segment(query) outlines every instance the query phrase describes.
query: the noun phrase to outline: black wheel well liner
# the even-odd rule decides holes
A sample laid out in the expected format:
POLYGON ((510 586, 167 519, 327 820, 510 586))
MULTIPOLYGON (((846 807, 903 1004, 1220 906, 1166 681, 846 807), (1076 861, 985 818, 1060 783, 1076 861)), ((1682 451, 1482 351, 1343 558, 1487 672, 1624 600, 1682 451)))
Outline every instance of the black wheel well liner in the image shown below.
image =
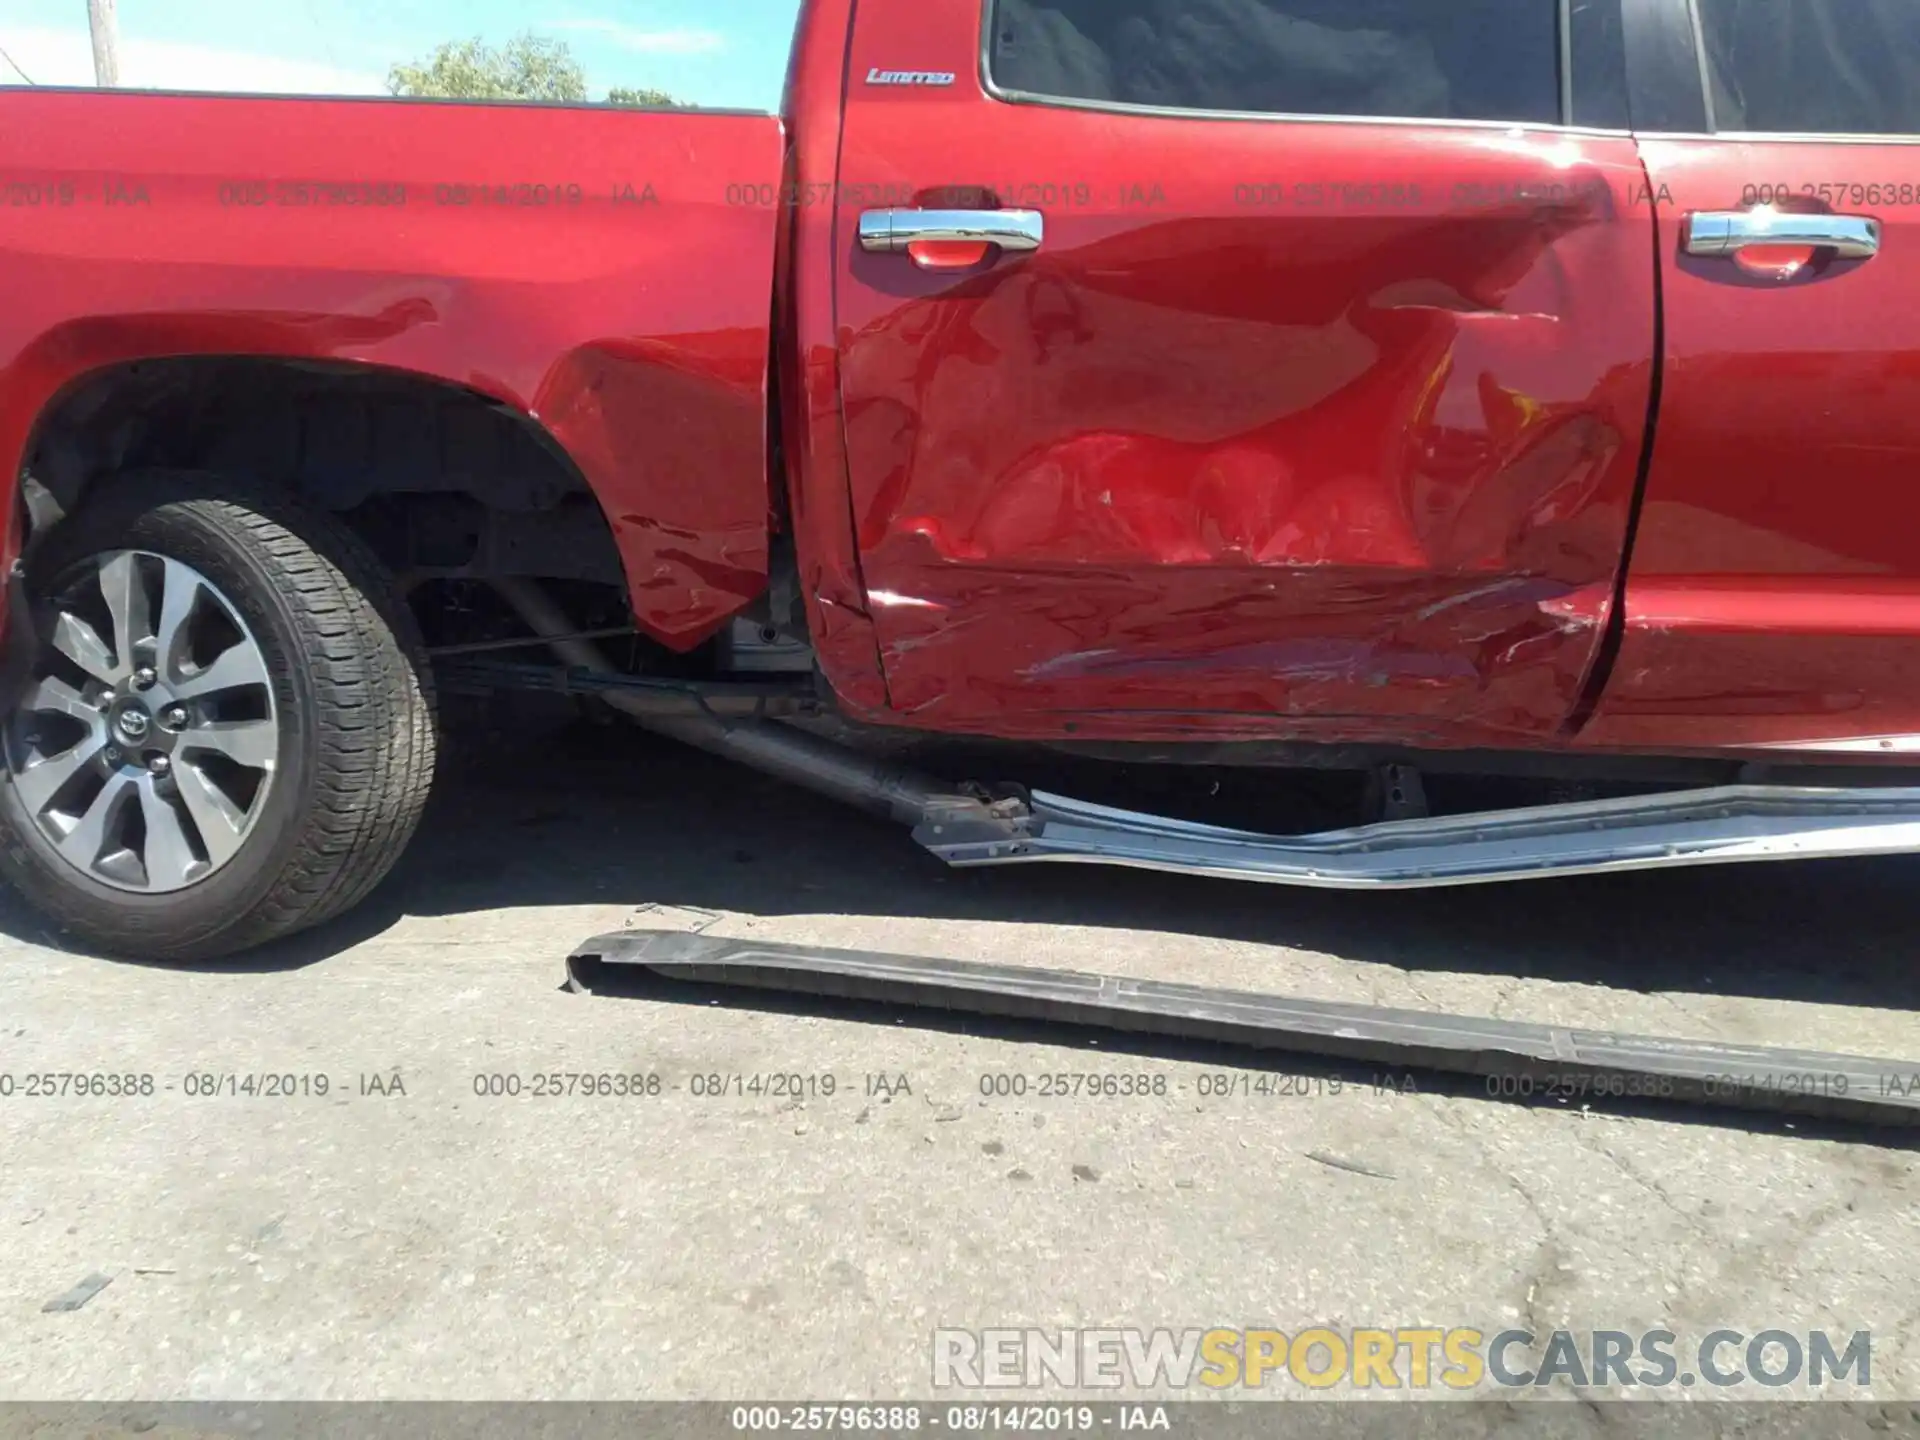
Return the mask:
POLYGON ((534 417, 471 389, 436 378, 378 366, 253 355, 204 355, 140 359, 91 372, 66 386, 42 411, 25 452, 22 481, 26 544, 81 505, 96 479, 130 468, 187 468, 239 474, 286 490, 365 529, 372 510, 447 506, 465 500, 496 516, 549 516, 566 511, 585 577, 623 583, 619 557, 604 511, 572 457, 534 417))

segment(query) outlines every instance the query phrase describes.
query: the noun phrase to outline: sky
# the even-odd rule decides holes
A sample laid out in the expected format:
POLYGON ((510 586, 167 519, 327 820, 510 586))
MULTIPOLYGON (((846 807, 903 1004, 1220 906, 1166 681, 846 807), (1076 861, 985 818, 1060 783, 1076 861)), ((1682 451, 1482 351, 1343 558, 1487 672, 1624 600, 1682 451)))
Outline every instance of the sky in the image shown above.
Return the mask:
MULTIPOLYGON (((691 103, 768 110, 777 108, 799 0, 117 0, 123 86, 298 93, 383 94, 390 65, 425 59, 440 42, 477 36, 495 44, 527 29, 566 42, 582 64, 594 99, 613 86, 656 88, 691 103)), ((21 74, 42 85, 91 85, 93 78, 86 0, 0 0, 0 84, 22 84, 21 74)))

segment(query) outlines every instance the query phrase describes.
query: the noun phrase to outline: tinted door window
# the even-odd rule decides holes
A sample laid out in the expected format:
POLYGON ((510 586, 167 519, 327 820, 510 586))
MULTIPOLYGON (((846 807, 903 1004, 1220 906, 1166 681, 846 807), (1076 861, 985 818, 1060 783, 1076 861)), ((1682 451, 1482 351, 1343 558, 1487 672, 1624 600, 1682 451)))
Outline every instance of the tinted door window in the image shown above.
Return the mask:
POLYGON ((1569 46, 1572 62, 1572 123, 1583 126, 1618 129, 1630 128, 1623 25, 1620 0, 1573 0, 1569 7, 1569 46))
POLYGON ((1708 55, 1716 128, 1723 131, 1847 134, 1920 134, 1920 5, 1911 0, 1701 0, 1701 17, 1708 55))
POLYGON ((1560 116, 1557 7, 1551 0, 994 0, 990 49, 991 79, 1003 89, 1039 96, 1187 110, 1558 123, 1560 116))

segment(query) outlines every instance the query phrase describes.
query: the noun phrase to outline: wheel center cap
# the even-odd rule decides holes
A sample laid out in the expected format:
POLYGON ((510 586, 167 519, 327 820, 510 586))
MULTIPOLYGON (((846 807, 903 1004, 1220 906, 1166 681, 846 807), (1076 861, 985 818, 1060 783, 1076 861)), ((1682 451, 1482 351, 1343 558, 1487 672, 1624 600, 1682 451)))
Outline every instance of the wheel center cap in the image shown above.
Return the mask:
POLYGON ((130 706, 122 711, 116 721, 117 728, 122 737, 129 742, 138 743, 148 736, 152 728, 152 719, 144 709, 130 706))

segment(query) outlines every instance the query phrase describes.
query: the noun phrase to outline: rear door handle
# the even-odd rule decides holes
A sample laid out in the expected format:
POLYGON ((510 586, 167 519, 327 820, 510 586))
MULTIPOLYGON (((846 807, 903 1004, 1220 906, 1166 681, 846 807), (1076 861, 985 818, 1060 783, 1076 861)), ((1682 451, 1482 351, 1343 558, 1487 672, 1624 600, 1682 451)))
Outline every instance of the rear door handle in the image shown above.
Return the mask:
POLYGON ((860 219, 860 245, 866 251, 876 253, 902 253, 918 243, 992 244, 1005 252, 1031 252, 1042 247, 1045 231, 1044 215, 1033 210, 973 210, 889 209, 863 212, 860 219))
POLYGON ((1761 206, 1745 211, 1691 212, 1686 218, 1685 251, 1694 256, 1729 256, 1752 247, 1804 247, 1826 250, 1846 259, 1869 259, 1880 253, 1881 223, 1872 217, 1790 212, 1761 206))

